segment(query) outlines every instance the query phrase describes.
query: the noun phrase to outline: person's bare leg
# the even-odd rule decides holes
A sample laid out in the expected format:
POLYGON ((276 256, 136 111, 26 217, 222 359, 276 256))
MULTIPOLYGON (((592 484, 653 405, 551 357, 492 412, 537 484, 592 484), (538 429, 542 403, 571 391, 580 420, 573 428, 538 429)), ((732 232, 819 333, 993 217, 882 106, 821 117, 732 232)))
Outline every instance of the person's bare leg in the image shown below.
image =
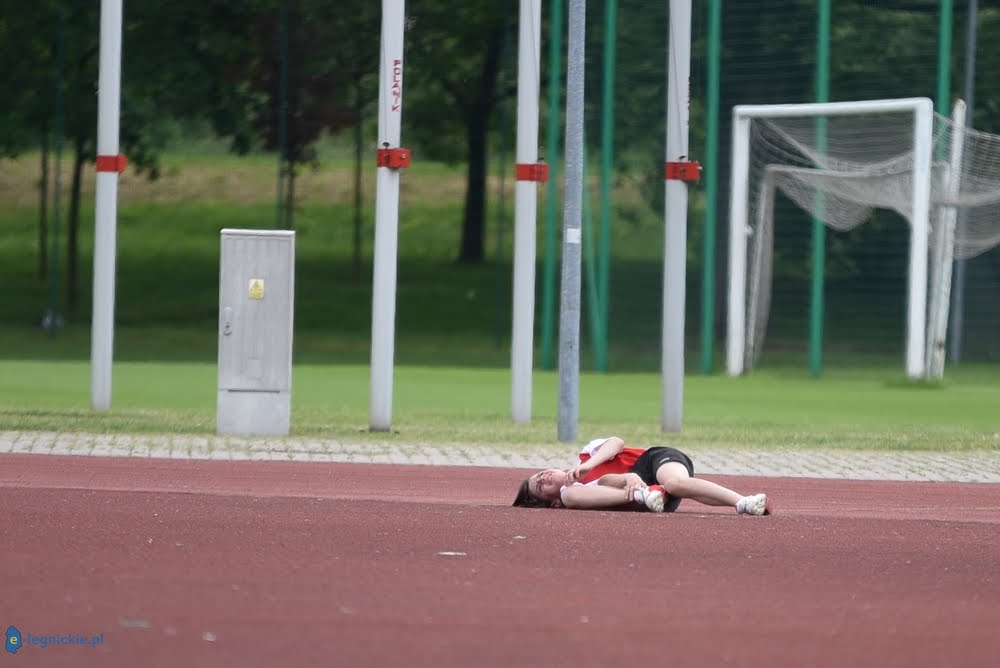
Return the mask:
POLYGON ((689 499, 711 506, 730 506, 735 507, 737 503, 744 496, 732 490, 710 481, 690 476, 686 467, 681 462, 668 462, 660 467, 656 473, 658 481, 670 496, 689 499))

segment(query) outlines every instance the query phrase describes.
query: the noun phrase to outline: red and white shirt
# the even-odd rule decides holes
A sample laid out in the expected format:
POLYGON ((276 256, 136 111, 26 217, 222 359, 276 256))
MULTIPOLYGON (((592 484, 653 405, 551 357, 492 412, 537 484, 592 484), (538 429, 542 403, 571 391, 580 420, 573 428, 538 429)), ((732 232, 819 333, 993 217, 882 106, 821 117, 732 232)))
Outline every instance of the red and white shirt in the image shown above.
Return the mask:
MULTIPOLYGON (((608 461, 598 465, 581 479, 581 481, 573 483, 574 485, 585 484, 590 485, 595 484, 605 474, 621 474, 628 473, 639 457, 646 450, 639 448, 624 447, 617 455, 608 461)), ((602 445, 608 441, 610 437, 603 437, 588 442, 579 453, 579 459, 581 463, 585 463, 596 454, 602 445)), ((560 496, 567 487, 563 486, 560 491, 560 496)))
MULTIPOLYGON (((624 447, 617 455, 608 461, 600 464, 582 478, 581 482, 587 484, 595 482, 605 474, 621 474, 628 473, 639 457, 646 450, 639 448, 624 447)), ((584 446, 579 455, 580 462, 585 463, 599 450, 602 445, 608 441, 610 437, 605 437, 592 440, 584 446)))

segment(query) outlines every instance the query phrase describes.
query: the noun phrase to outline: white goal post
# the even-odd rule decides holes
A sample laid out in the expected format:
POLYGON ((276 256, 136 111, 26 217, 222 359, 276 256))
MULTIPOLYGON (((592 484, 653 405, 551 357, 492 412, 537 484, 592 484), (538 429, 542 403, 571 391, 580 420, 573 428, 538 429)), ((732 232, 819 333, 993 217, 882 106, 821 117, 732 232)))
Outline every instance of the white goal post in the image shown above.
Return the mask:
MULTIPOLYGON (((769 105, 742 105, 734 107, 733 118, 730 213, 729 275, 727 337, 727 373, 733 377, 745 372, 747 333, 747 284, 748 238, 754 229, 749 218, 751 207, 750 198, 762 195, 751 191, 751 121, 755 119, 814 118, 872 114, 912 114, 912 152, 906 173, 909 201, 902 204, 911 223, 908 278, 907 338, 905 367, 907 376, 916 379, 926 377, 926 351, 929 236, 931 207, 934 110, 929 98, 905 98, 899 99, 846 102, 769 105)), ((836 178, 866 178, 864 173, 841 172, 836 178)), ((815 173, 824 174, 822 165, 816 165, 815 173)))

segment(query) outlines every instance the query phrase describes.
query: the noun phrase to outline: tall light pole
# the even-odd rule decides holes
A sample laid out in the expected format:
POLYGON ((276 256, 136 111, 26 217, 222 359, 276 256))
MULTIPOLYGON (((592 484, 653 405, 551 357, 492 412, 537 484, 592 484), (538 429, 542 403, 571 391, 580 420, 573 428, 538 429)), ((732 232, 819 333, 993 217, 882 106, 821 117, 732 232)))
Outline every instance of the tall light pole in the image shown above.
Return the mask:
POLYGON ((576 441, 578 432, 579 398, 579 344, 582 238, 583 161, 584 157, 584 114, 585 0, 569 0, 567 59, 565 153, 565 177, 559 341, 559 368, 558 437, 559 441, 576 441))
POLYGON ((94 267, 91 361, 91 408, 96 411, 108 411, 111 404, 115 288, 117 195, 119 174, 124 171, 126 164, 125 157, 119 153, 119 126, 120 116, 122 0, 101 0, 99 63, 95 213, 94 267))

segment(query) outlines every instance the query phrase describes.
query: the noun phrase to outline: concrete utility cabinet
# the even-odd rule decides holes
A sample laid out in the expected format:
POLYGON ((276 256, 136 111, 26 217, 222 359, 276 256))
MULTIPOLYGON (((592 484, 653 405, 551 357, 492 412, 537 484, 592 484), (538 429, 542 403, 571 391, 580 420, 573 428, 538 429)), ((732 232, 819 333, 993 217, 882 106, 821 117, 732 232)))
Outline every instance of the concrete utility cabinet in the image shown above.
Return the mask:
POLYGON ((221 435, 285 435, 289 434, 294 300, 294 254, 295 236, 293 231, 225 229, 221 230, 218 374, 217 433, 221 435))

